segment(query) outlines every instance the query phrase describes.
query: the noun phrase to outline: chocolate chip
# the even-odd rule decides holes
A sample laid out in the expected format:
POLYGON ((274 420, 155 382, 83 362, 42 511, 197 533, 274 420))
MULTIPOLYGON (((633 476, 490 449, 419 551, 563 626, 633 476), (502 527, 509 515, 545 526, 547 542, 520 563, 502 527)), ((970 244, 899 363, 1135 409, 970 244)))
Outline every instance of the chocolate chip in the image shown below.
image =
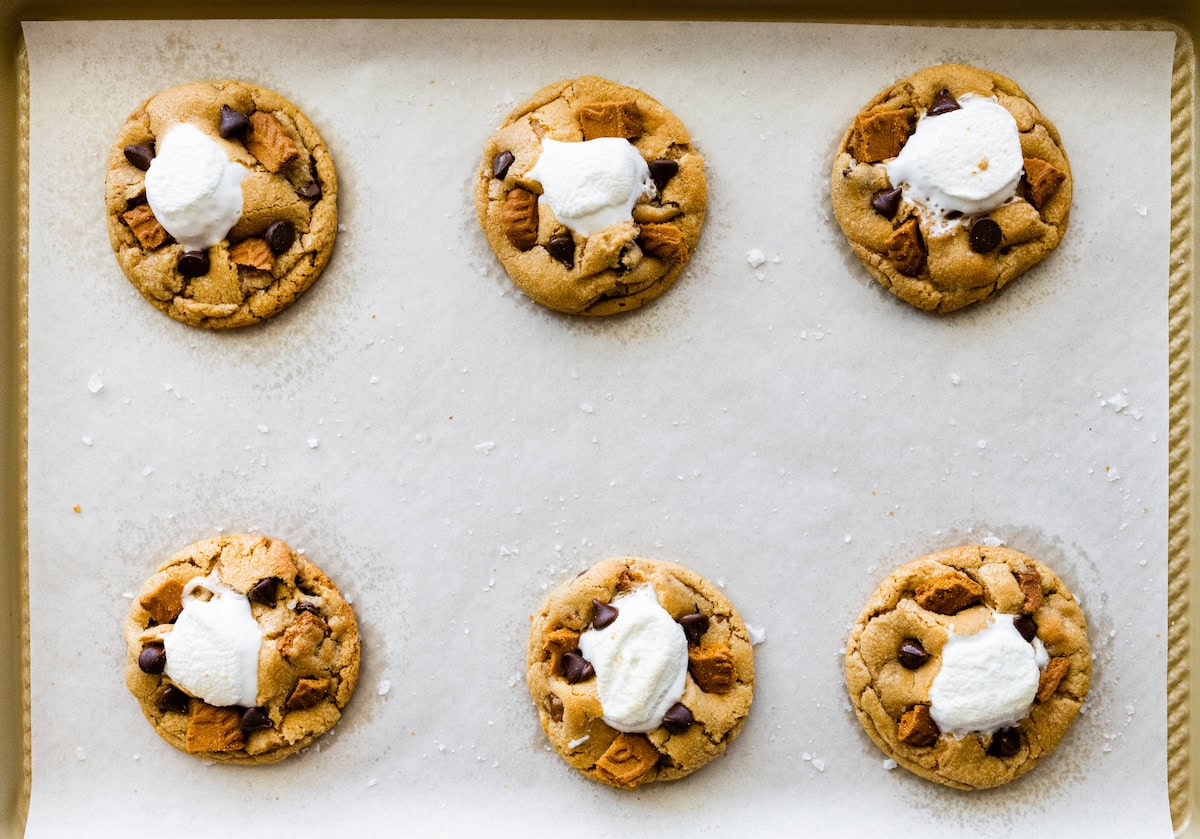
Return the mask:
POLYGON ((515 160, 514 155, 509 151, 503 151, 495 156, 493 162, 493 177, 497 179, 503 179, 506 175, 510 167, 515 160))
POLYGON ((273 223, 266 228, 264 238, 273 252, 279 254, 286 252, 296 240, 296 233, 293 222, 282 220, 273 223))
POLYGON ((986 752, 992 756, 1005 758, 1014 756, 1019 752, 1021 744, 1021 737, 1020 728, 1011 727, 999 730, 993 735, 991 743, 986 752))
POLYGON ((592 624, 594 629, 603 629, 611 624, 617 617, 619 613, 616 608, 593 599, 593 604, 595 611, 592 624))
POLYGON ((1036 635, 1037 631, 1037 624, 1032 616, 1023 614, 1014 617, 1013 622, 1016 628, 1023 638, 1028 642, 1032 642, 1036 635))
POLYGON ((219 132, 220 136, 226 139, 232 139, 243 136, 250 127, 250 121, 247 115, 233 109, 227 105, 221 105, 219 132))
POLYGON ((297 614, 304 612, 308 612, 316 616, 320 617, 319 610, 316 605, 308 602, 300 601, 302 602, 297 602, 293 610, 297 614))
POLYGON ((648 162, 648 166, 651 177, 660 195, 668 182, 678 173, 679 165, 677 161, 666 159, 659 159, 648 162))
POLYGON ((902 641, 896 657, 904 668, 911 670, 919 669, 930 657, 918 639, 909 638, 902 641))
POLYGON ((128 162, 140 170, 147 171, 155 155, 155 144, 152 140, 150 143, 129 145, 124 147, 124 155, 128 162))
POLYGON ((957 101, 950 93, 948 89, 944 88, 936 93, 932 104, 925 114, 928 116, 935 116, 951 112, 962 108, 957 101))
POLYGON ((570 234, 551 238, 546 248, 550 255, 562 263, 569 269, 573 268, 574 260, 575 244, 570 234))
POLYGON ((252 602, 261 604, 269 608, 274 608, 276 604, 276 599, 277 579, 272 577, 261 580, 252 587, 247 594, 247 598, 252 602))
POLYGON ((685 634, 688 644, 693 645, 699 644, 701 638, 707 630, 709 626, 709 619, 705 616, 699 613, 693 613, 684 616, 678 620, 685 634))
POLYGON ((249 708, 243 713, 241 720, 241 728, 247 731, 267 729, 272 728, 272 722, 265 707, 258 706, 249 708))
POLYGON ((695 721, 692 712, 681 703, 677 702, 667 711, 662 720, 662 725, 672 734, 683 734, 695 721))
POLYGON ((873 208, 877 213, 890 220, 895 216, 901 203, 902 191, 899 186, 889 190, 882 190, 874 193, 871 202, 873 208))
POLYGON ((145 673, 155 675, 160 674, 165 670, 166 658, 164 647, 156 644, 151 644, 143 647, 138 659, 139 668, 145 673))
POLYGON ((160 693, 156 702, 156 706, 160 712, 188 713, 191 698, 181 690, 173 685, 168 685, 160 693))
POLYGON ((969 244, 971 249, 978 253, 988 253, 994 250, 1000 245, 1002 238, 1002 233, 999 223, 989 218, 983 218, 972 224, 969 235, 969 244))
POLYGON ((184 277, 195 277, 202 276, 208 272, 210 267, 208 251, 185 251, 181 256, 178 262, 178 270, 184 277))
POLYGON ((588 679, 595 675, 593 666, 581 655, 577 652, 569 652, 562 655, 565 679, 572 685, 588 679))
POLYGON ((319 199, 322 195, 322 191, 320 186, 316 181, 312 181, 301 186, 296 190, 298 195, 303 198, 310 200, 319 199))

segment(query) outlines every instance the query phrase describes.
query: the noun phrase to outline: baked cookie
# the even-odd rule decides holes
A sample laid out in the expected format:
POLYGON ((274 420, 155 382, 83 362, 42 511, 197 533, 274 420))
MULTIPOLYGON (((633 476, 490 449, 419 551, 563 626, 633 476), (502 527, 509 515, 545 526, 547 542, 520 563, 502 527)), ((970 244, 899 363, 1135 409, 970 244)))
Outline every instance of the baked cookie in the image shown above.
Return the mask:
POLYGON ((229 535, 192 544, 169 559, 143 586, 132 602, 125 624, 127 685, 156 731, 172 746, 200 758, 231 763, 258 764, 275 762, 305 747, 337 722, 357 683, 360 651, 358 628, 353 610, 322 571, 283 542, 253 535, 229 535))
POLYGON ((753 652, 745 624, 724 595, 705 579, 681 565, 629 557, 603 561, 551 591, 532 622, 527 651, 527 683, 546 735, 564 760, 587 777, 618 788, 631 789, 647 783, 684 777, 723 753, 744 725, 754 693, 753 652))
POLYGON ((834 213, 855 254, 882 285, 916 308, 949 312, 986 299, 1055 249, 1067 227, 1072 194, 1071 171, 1058 132, 1014 82, 998 74, 962 65, 942 65, 927 68, 881 92, 859 113, 841 140, 830 180, 834 213))
POLYGON ((679 119, 647 94, 601 78, 590 76, 549 84, 512 112, 485 145, 476 185, 476 209, 490 246, 514 283, 536 302, 560 312, 603 316, 633 309, 665 292, 682 272, 698 242, 705 215, 707 191, 703 157, 692 148, 689 134, 679 119))
POLYGON ((1066 587, 1047 566, 1019 552, 1002 547, 966 546, 935 553, 904 565, 882 581, 855 626, 845 649, 845 671, 851 702, 866 733, 891 759, 919 776, 957 789, 983 789, 1006 783, 1029 771, 1061 741, 1090 689, 1091 658, 1084 615, 1066 587))
POLYGON ((312 124, 292 103, 272 91, 237 81, 197 81, 161 91, 141 104, 122 127, 108 158, 106 200, 110 241, 125 276, 151 304, 180 322, 208 328, 230 328, 259 322, 286 308, 316 280, 330 257, 337 229, 337 180, 330 152, 312 124))

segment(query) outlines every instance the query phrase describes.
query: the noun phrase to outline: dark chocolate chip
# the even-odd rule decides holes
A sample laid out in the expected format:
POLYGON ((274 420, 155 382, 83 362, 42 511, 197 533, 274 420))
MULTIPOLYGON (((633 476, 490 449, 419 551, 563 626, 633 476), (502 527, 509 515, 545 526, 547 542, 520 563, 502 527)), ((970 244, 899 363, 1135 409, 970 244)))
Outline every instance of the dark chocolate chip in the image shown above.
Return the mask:
POLYGON ((709 619, 705 616, 699 613, 694 613, 683 616, 678 620, 690 645, 697 645, 709 626, 709 619))
POLYGON ((308 612, 316 616, 320 616, 319 610, 316 605, 308 602, 300 601, 302 602, 297 602, 293 610, 297 614, 304 612, 308 612))
POLYGON ((273 223, 266 228, 264 238, 273 252, 279 254, 286 252, 293 244, 297 236, 293 222, 282 220, 273 223))
POLYGON ((945 216, 947 220, 955 220, 962 217, 963 213, 961 211, 954 210, 947 212, 945 216))
POLYGON ((155 675, 160 674, 165 670, 166 658, 165 651, 163 645, 154 644, 143 647, 138 659, 139 668, 145 673, 155 675))
POLYGON ((226 139, 232 139, 243 136, 250 127, 250 121, 247 115, 233 109, 227 105, 221 105, 219 132, 220 136, 226 139))
POLYGON ((932 104, 925 114, 928 116, 935 116, 951 112, 962 108, 957 101, 950 93, 948 89, 944 88, 936 93, 932 104))
POLYGON ((159 711, 163 712, 188 713, 191 698, 184 692, 173 685, 167 685, 159 695, 156 704, 159 711))
POLYGON ((1030 615, 1021 614, 1014 617, 1013 622, 1016 628, 1023 638, 1028 642, 1032 642, 1036 636, 1037 630, 1037 625, 1033 617, 1030 615))
POLYGON ((983 218, 972 224, 969 235, 969 244, 971 249, 978 253, 988 253, 994 250, 1000 245, 1002 238, 1002 233, 999 223, 989 218, 983 218))
POLYGON ((918 639, 909 638, 902 641, 896 657, 904 668, 911 670, 919 669, 928 659, 929 655, 918 639))
POLYGON ((987 750, 988 754, 997 757, 1005 758, 1014 756, 1019 752, 1021 744, 1021 737, 1020 728, 1011 727, 999 730, 993 735, 991 743, 987 750))
POLYGON ((678 173, 679 165, 677 161, 668 159, 659 159, 648 162, 648 166, 651 177, 660 195, 668 182, 678 173))
POLYGON ((497 179, 503 179, 506 175, 510 167, 515 160, 514 155, 509 151, 503 151, 495 156, 493 162, 493 177, 497 179))
POLYGON ((672 734, 682 734, 694 723, 693 713, 681 703, 677 702, 667 711, 662 720, 662 725, 672 734))
POLYGON ((261 580, 252 587, 247 594, 248 599, 252 602, 261 604, 269 608, 274 608, 277 602, 276 598, 277 580, 274 576, 261 580))
POLYGON ((322 195, 322 191, 320 186, 316 181, 312 181, 301 186, 296 190, 298 195, 303 198, 310 200, 319 199, 322 195))
POLYGON ((144 171, 148 170, 155 155, 155 144, 152 140, 150 143, 129 145, 124 147, 124 155, 128 162, 140 170, 144 171))
POLYGON ((266 708, 259 706, 248 708, 243 714, 241 720, 241 729, 248 731, 266 729, 272 728, 272 722, 266 708))
POLYGON ((594 629, 603 629, 611 624, 617 617, 619 613, 616 608, 593 599, 593 603, 595 611, 592 624, 594 629))
POLYGON ((551 256, 562 263, 569 269, 573 268, 574 264, 575 243, 570 234, 551 238, 546 248, 551 256))
POLYGON ((594 676, 594 668, 584 657, 577 652, 564 653, 562 658, 565 678, 571 685, 588 679, 594 676))
POLYGON ((210 263, 208 252, 204 251, 185 251, 181 256, 178 262, 178 270, 184 277, 197 277, 205 275, 209 271, 210 263))
POLYGON ((874 193, 871 202, 873 209, 880 215, 890 220, 895 216, 900 206, 902 191, 899 186, 888 190, 882 190, 874 193))

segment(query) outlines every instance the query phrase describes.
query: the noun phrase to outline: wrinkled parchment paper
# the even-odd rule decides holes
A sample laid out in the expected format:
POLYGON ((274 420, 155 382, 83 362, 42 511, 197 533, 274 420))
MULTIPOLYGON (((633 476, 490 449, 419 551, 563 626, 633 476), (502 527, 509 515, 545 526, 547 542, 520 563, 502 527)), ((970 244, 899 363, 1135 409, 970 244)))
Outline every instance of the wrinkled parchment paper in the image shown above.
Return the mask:
POLYGON ((26 23, 31 78, 29 502, 34 782, 29 835, 78 835, 88 827, 183 835, 559 834, 665 836, 736 830, 743 835, 894 836, 1168 835, 1165 741, 1169 121, 1173 33, 638 22, 402 21, 26 23), (964 795, 888 769, 849 711, 840 666, 846 633, 875 585, 894 566, 938 548, 998 540, 1050 563, 1084 602, 1096 655, 1092 696, 1064 744, 1031 775, 1000 790, 964 795), (128 112, 157 89, 196 78, 242 78, 287 94, 323 132, 338 165, 342 229, 327 272, 293 308, 262 326, 219 335, 175 324, 141 300, 120 272, 107 241, 102 197, 106 152, 128 112), (851 255, 830 213, 826 178, 838 139, 859 108, 894 79, 943 60, 977 64, 1014 77, 1061 130, 1076 178, 1071 228, 1057 252, 995 300, 948 318, 919 313, 880 290, 851 255), (547 82, 591 72, 645 89, 681 116, 707 159, 711 196, 707 228, 685 278, 659 302, 628 316, 592 321, 549 314, 512 289, 479 233, 469 192, 483 141, 510 108, 547 82), (171 553, 199 538, 232 531, 263 532, 305 549, 355 603, 365 636, 360 687, 342 723, 305 754, 267 768, 212 767, 166 747, 123 686, 120 626, 132 592, 171 553), (581 780, 549 750, 524 689, 527 621, 548 587, 605 557, 627 553, 684 562, 717 582, 767 641, 757 648, 758 690, 748 727, 723 758, 688 780, 627 794, 581 780))

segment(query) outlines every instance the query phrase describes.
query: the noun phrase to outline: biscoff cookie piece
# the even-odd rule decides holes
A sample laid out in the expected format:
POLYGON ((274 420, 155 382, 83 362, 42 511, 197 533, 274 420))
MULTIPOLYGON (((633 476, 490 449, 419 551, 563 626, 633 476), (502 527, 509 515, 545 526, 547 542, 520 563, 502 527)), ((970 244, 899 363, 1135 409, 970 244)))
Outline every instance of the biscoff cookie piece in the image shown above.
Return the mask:
POLYGON ((172 557, 140 588, 125 621, 126 683, 157 732, 172 746, 200 758, 230 763, 259 764, 275 762, 308 745, 337 722, 357 683, 360 655, 359 634, 354 612, 327 575, 283 542, 253 535, 229 535, 192 544, 172 557))
POLYGON ((1033 558, 1005 547, 965 546, 932 554, 902 566, 882 581, 855 625, 845 649, 845 673, 851 701, 865 732, 891 759, 919 776, 957 789, 983 789, 1006 783, 1027 772, 1058 745, 1079 710, 1090 686, 1091 659, 1085 619, 1074 597, 1051 570, 1033 558))
POLYGON ((952 64, 927 68, 879 93, 858 115, 842 139, 830 178, 834 213, 852 249, 876 280, 898 297, 921 309, 949 312, 986 299, 1055 250, 1067 227, 1072 195, 1071 170, 1057 130, 1012 80, 989 71, 952 64))
POLYGON ((477 213, 488 242, 513 282, 536 302, 560 312, 589 315, 607 315, 634 309, 663 293, 678 279, 695 248, 703 225, 707 196, 704 162, 679 119, 649 95, 598 77, 589 76, 548 85, 512 112, 485 145, 475 191, 477 213))
POLYGON ((667 562, 625 557, 603 561, 551 591, 532 622, 527 649, 527 683, 545 733, 563 759, 586 777, 623 789, 684 777, 723 753, 745 724, 754 692, 753 652, 745 623, 723 594, 704 578, 686 568, 667 562))
POLYGON ((272 91, 237 81, 198 81, 163 90, 142 103, 129 117, 109 154, 106 187, 109 239, 126 277, 152 305, 180 322, 207 328, 231 328, 256 323, 286 308, 317 279, 331 255, 337 230, 337 180, 330 152, 311 122, 292 103, 272 91))

